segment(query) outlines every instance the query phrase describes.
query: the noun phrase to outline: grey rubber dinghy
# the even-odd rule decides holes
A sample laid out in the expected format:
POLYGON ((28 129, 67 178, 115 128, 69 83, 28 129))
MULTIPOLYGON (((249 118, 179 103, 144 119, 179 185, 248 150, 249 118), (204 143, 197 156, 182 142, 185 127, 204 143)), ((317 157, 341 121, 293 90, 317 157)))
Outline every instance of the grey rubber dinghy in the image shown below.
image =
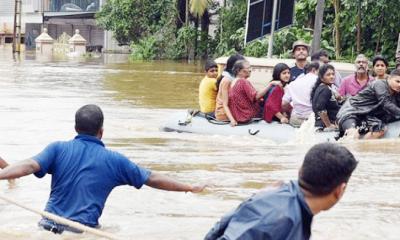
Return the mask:
MULTIPOLYGON (((338 132, 327 132, 315 131, 312 121, 304 123, 301 128, 295 128, 287 124, 281 124, 277 122, 269 123, 262 120, 255 120, 250 123, 231 127, 228 123, 220 122, 207 118, 204 114, 194 111, 184 111, 173 114, 160 128, 162 131, 171 132, 180 132, 201 134, 214 135, 226 135, 255 136, 261 138, 270 140, 279 143, 289 142, 301 138, 309 138, 319 142, 332 141, 336 141, 335 137, 338 135, 338 132)), ((383 138, 399 138, 400 134, 400 121, 399 121, 388 124, 388 130, 383 138)))

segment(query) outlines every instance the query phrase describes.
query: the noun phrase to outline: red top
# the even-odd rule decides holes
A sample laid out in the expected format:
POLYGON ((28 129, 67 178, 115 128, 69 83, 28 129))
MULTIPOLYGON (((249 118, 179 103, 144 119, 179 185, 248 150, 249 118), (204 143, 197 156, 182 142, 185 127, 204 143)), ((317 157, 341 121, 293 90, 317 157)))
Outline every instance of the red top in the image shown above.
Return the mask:
POLYGON ((248 80, 244 79, 239 79, 231 88, 229 92, 229 108, 234 118, 238 122, 247 122, 258 115, 261 109, 256 98, 257 92, 256 90, 248 80))
POLYGON ((276 113, 281 112, 282 110, 282 98, 284 94, 284 89, 280 86, 273 87, 274 88, 264 104, 264 114, 263 118, 266 122, 271 123, 276 113))

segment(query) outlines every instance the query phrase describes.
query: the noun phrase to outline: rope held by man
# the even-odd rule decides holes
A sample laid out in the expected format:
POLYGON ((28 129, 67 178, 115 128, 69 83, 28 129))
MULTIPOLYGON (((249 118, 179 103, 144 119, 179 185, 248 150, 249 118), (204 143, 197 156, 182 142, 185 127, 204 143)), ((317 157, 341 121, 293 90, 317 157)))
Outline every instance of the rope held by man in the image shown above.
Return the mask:
POLYGON ((2 195, 0 195, 0 199, 4 200, 4 201, 17 206, 34 213, 38 214, 55 222, 61 224, 89 233, 102 237, 109 239, 115 240, 119 240, 121 239, 114 235, 113 234, 98 230, 98 229, 91 228, 84 225, 64 218, 48 212, 44 211, 37 210, 24 205, 20 203, 6 197, 2 195))

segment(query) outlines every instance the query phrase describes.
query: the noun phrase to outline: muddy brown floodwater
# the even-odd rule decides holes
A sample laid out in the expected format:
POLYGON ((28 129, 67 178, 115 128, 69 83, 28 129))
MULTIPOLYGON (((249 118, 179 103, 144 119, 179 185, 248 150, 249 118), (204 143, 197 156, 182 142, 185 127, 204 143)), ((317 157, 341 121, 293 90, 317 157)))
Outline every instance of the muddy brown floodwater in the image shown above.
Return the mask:
MULTIPOLYGON (((159 132, 159 125, 173 113, 189 108, 195 108, 197 104, 197 87, 203 75, 201 65, 167 61, 145 62, 129 62, 125 56, 109 55, 91 60, 37 59, 29 53, 13 60, 10 48, 0 48, 0 156, 12 162, 28 158, 38 153, 49 143, 56 140, 68 140, 74 137, 74 113, 82 105, 92 103, 100 105, 105 113, 105 132, 103 140, 107 146, 126 155, 133 161, 143 166, 192 184, 206 183, 211 186, 202 194, 165 192, 144 187, 140 190, 125 186, 116 188, 109 197, 100 221, 104 230, 119 236, 123 239, 202 239, 206 233, 221 216, 235 207, 244 199, 270 183, 280 180, 286 181, 295 178, 303 157, 312 143, 289 143, 280 145, 255 137, 231 137, 159 132)), ((314 239, 399 239, 400 207, 400 139, 352 143, 345 144, 353 151, 360 163, 352 178, 342 201, 330 211, 322 213, 316 217, 312 229, 314 239)), ((66 234, 61 236, 38 230, 37 224, 39 216, 0 200, 0 239, 14 240, 21 239, 98 239, 89 234, 78 235, 66 234)), ((18 180, 13 188, 5 181, 0 181, 0 193, 35 209, 43 210, 49 194, 51 178, 47 175, 43 180, 30 176, 18 180)))

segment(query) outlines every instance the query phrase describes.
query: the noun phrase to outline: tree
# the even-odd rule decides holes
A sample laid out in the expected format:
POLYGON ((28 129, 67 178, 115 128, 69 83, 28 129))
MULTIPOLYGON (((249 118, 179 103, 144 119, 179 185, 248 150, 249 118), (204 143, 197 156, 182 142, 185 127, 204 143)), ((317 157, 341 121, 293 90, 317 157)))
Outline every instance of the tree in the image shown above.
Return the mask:
POLYGON ((137 42, 142 38, 154 34, 168 24, 171 19, 171 11, 173 14, 175 10, 174 1, 172 0, 159 0, 155 1, 139 0, 108 0, 103 6, 101 10, 96 15, 96 20, 99 26, 103 27, 105 29, 113 32, 116 39, 120 44, 129 44, 133 42, 137 42))
POLYGON ((191 0, 190 3, 190 10, 191 14, 197 18, 201 18, 207 9, 208 5, 208 0, 191 0))
POLYGON ((333 0, 334 7, 335 13, 334 27, 335 31, 335 51, 336 59, 339 59, 341 55, 341 49, 340 42, 341 44, 340 37, 340 0, 333 0))
POLYGON ((314 33, 312 45, 312 51, 310 52, 314 53, 317 52, 320 48, 322 26, 324 9, 325 7, 325 0, 318 0, 316 10, 315 22, 314 27, 314 33))

